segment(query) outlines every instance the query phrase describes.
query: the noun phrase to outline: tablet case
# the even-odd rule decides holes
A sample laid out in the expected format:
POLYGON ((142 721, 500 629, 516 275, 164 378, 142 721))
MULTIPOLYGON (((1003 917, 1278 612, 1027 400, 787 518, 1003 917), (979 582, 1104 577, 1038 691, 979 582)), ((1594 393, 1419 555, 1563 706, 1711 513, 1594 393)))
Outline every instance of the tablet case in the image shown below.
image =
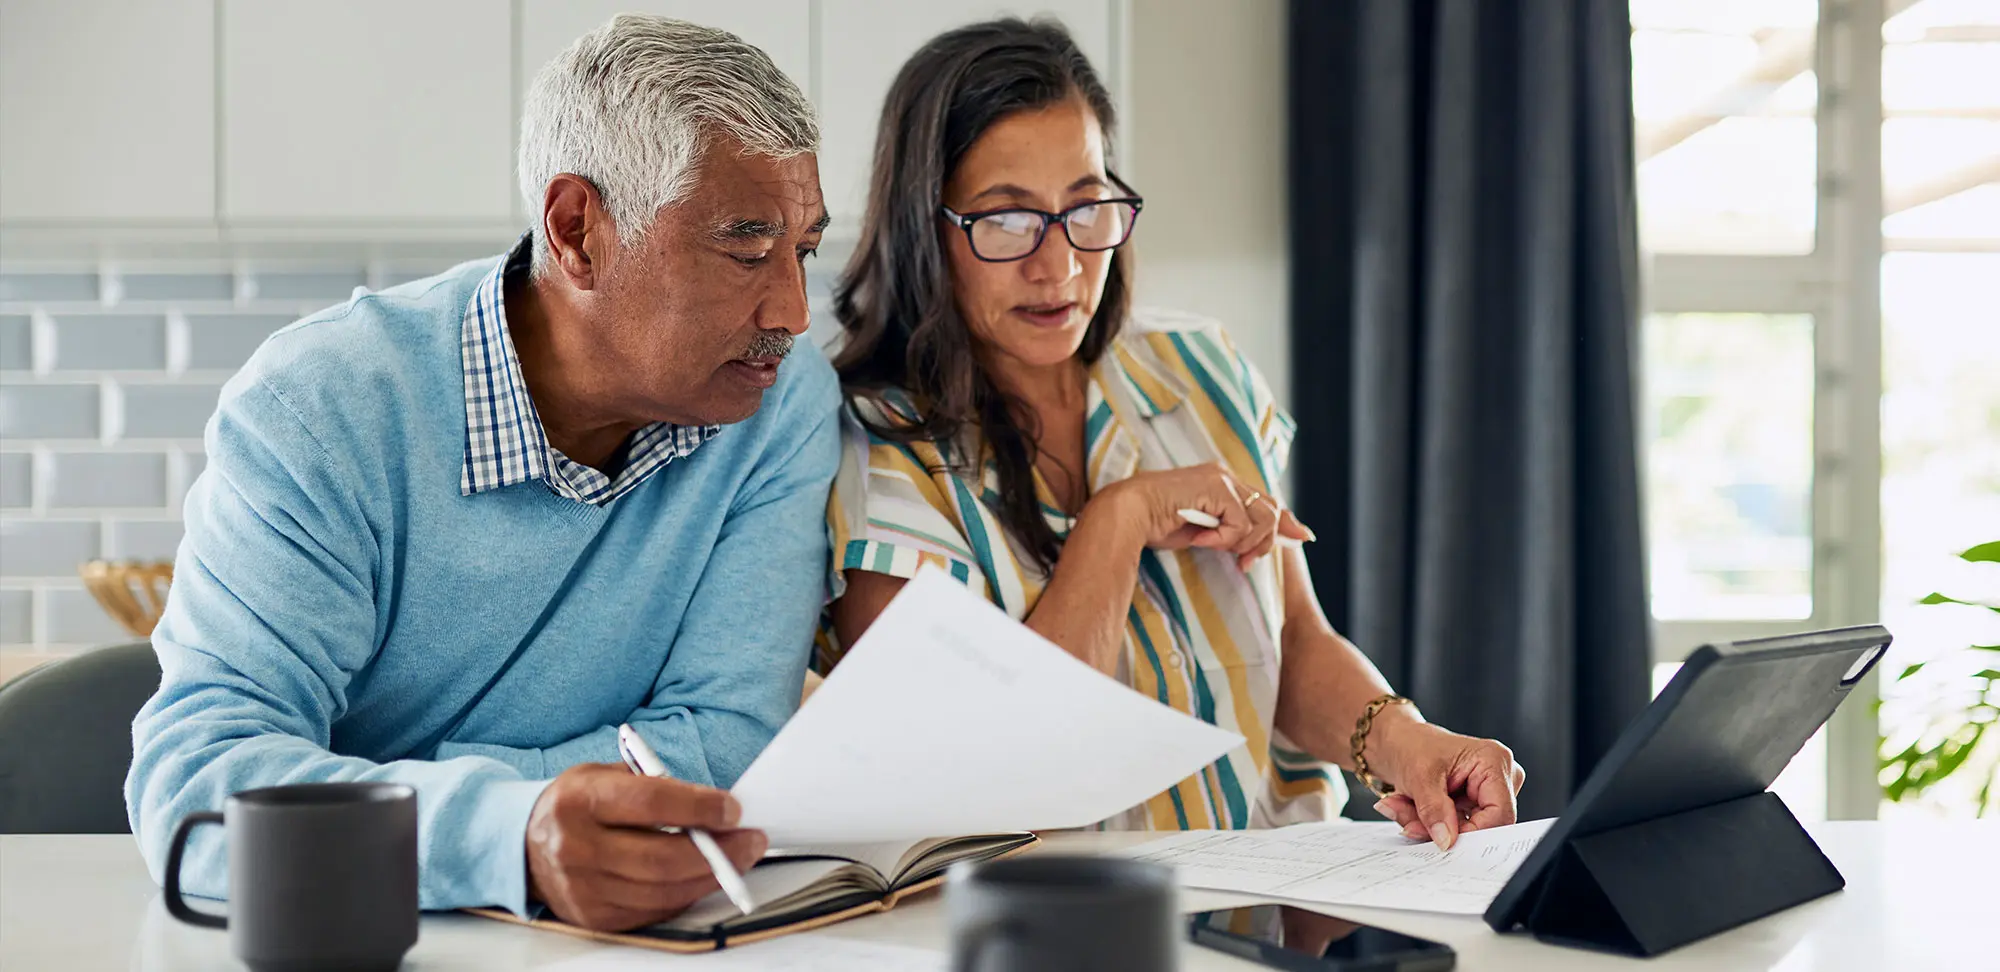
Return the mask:
POLYGON ((1764 792, 1565 841, 1534 896, 1524 925, 1542 941, 1651 956, 1841 889, 1845 881, 1775 793, 1764 792))
POLYGON ((1495 930, 1525 929, 1544 941, 1643 956, 1654 955, 1842 889, 1845 881, 1778 796, 1765 789, 1879 658, 1891 639, 1880 626, 1865 626, 1697 648, 1669 686, 1623 734, 1579 789, 1569 807, 1496 897, 1484 917, 1495 930))

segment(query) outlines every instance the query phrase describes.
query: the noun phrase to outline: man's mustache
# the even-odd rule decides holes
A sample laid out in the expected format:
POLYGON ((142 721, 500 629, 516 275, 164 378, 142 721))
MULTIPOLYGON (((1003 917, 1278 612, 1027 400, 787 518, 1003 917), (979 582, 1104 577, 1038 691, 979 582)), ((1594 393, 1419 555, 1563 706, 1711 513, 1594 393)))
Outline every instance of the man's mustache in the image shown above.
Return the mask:
POLYGON ((747 359, 770 358, 782 358, 789 354, 794 344, 794 336, 788 332, 780 330, 759 330, 740 358, 747 359))

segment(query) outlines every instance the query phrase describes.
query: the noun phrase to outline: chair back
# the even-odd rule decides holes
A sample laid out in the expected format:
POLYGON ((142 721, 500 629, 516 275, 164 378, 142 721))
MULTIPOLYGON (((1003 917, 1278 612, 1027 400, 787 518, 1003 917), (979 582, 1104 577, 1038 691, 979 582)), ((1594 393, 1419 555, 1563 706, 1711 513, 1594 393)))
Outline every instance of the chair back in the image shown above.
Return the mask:
POLYGON ((160 686, 161 672, 151 643, 141 642, 104 647, 37 667, 0 687, 0 833, 129 833, 122 787, 132 758, 132 723, 139 710, 160 686))

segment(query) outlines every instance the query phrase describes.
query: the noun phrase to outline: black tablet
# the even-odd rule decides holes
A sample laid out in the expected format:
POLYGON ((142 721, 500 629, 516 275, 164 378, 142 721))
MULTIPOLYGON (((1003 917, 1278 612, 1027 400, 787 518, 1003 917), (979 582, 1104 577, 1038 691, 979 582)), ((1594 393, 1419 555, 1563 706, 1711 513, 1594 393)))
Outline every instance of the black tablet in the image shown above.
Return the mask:
POLYGON ((1881 626, 1861 626, 1700 647, 1691 654, 1671 682, 1624 732, 1580 787, 1573 800, 1496 897, 1483 916, 1492 928, 1506 932, 1524 924, 1565 843, 1629 825, 1736 800, 1763 792, 1887 649, 1892 636, 1881 626))

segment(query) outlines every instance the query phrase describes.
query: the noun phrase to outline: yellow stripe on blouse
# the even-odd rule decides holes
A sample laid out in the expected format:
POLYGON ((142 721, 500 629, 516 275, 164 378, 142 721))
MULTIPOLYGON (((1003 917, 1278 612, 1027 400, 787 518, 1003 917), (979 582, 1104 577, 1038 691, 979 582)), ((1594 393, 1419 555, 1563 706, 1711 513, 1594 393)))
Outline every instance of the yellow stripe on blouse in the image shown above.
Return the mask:
MULTIPOLYGON (((1338 772, 1301 751, 1274 728, 1284 619, 1281 557, 1263 557, 1245 573, 1225 551, 1144 551, 1127 618, 1124 650, 1117 676, 1135 691, 1245 737, 1246 743, 1159 796, 1099 824, 1106 829, 1237 829, 1332 819, 1347 798, 1338 772)), ((1086 400, 1085 451, 1091 493, 1141 472, 1220 462, 1249 487, 1276 497, 1293 435, 1293 420, 1276 406, 1262 376, 1238 353, 1219 324, 1201 317, 1140 309, 1092 371, 1086 400)), ((955 458, 975 454, 976 441, 903 443, 869 432, 853 414, 846 414, 843 461, 829 504, 835 596, 844 589, 846 570, 866 570, 908 579, 925 563, 940 567, 1020 620, 1032 612, 1047 579, 1000 523, 997 468, 987 459, 975 475, 955 458)), ((894 391, 849 399, 854 411, 882 428, 911 422, 918 413, 909 395, 894 391)), ((1036 474, 1044 516, 1060 538, 1072 527, 1036 474)), ((829 671, 842 653, 829 627, 822 627, 818 668, 829 671)))

